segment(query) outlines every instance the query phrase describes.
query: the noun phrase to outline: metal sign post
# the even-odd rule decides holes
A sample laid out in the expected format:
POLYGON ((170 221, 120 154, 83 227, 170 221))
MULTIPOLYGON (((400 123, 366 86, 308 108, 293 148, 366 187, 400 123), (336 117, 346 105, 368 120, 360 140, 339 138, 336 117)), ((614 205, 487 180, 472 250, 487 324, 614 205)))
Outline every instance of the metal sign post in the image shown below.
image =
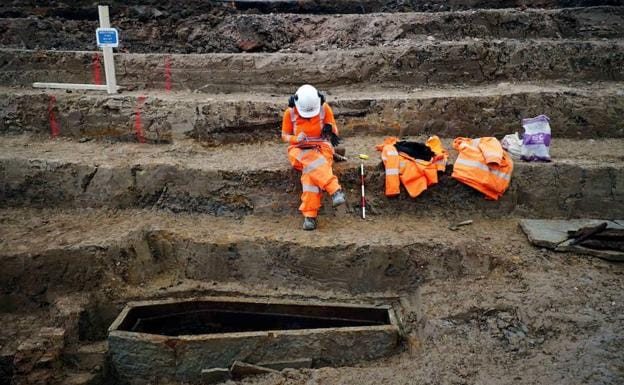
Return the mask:
POLYGON ((84 84, 62 83, 43 83, 39 82, 33 83, 33 87, 38 88, 73 89, 106 91, 110 94, 116 94, 119 88, 116 82, 116 78, 113 53, 112 48, 118 47, 119 41, 118 31, 110 27, 109 6, 98 6, 100 28, 96 28, 96 39, 98 46, 102 48, 104 60, 104 64, 106 81, 106 85, 84 84))

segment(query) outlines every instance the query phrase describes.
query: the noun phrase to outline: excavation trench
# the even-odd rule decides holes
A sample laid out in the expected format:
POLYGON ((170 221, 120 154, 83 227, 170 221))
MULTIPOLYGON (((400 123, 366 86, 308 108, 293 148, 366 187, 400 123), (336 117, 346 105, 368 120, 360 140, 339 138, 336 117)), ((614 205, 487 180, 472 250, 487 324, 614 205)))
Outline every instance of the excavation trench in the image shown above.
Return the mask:
MULTIPOLYGON (((10 327, 0 333, 10 371, 19 378, 24 370, 21 364, 30 353, 18 349, 23 338, 43 349, 52 349, 64 362, 64 371, 97 364, 107 376, 118 376, 119 383, 143 384, 171 380, 199 383, 203 369, 228 368, 236 359, 255 364, 284 364, 304 360, 314 367, 350 365, 385 357, 400 351, 398 322, 390 307, 379 306, 379 298, 396 298, 396 292, 415 291, 423 279, 481 273, 489 271, 489 256, 466 254, 466 248, 418 243, 377 246, 360 244, 324 246, 302 243, 271 241, 249 234, 241 239, 221 242, 227 230, 215 225, 211 236, 188 234, 189 225, 173 231, 155 229, 126 233, 120 238, 83 234, 83 242, 52 246, 43 252, 17 251, 13 254, 3 250, 0 294, 2 309, 8 312, 32 308, 37 320, 30 325, 10 327), (263 299, 162 300, 217 293, 228 296, 232 284, 244 285, 246 295, 289 298, 282 291, 303 293, 329 293, 349 302, 366 302, 363 298, 377 298, 372 306, 328 303, 315 299, 297 303, 263 299), (107 334, 106 330, 121 309, 121 315, 108 332, 108 350, 99 343, 107 334), (152 302, 132 303, 123 311, 127 301, 147 300, 152 302), (112 368, 107 367, 106 354, 112 355, 112 368)), ((59 365, 47 370, 58 378, 59 365)))
MULTIPOLYGON (((0 343, 3 347, 0 365, 4 378, 18 382, 28 378, 67 380, 77 371, 89 371, 95 374, 89 384, 168 384, 172 381, 197 384, 206 382, 203 371, 229 369, 237 361, 273 369, 353 365, 387 357, 402 351, 401 305, 396 297, 341 296, 341 303, 298 295, 296 301, 283 294, 264 295, 251 288, 246 296, 221 290, 216 296, 207 297, 214 288, 202 291, 203 297, 194 297, 192 292, 152 292, 128 302, 127 298, 105 296, 102 292, 57 294, 49 297, 52 303, 32 308, 30 315, 3 313, 0 318, 8 324, 0 333, 0 343), (42 353, 50 357, 51 365, 28 369, 28 362, 39 358, 42 353), (12 323, 16 316, 20 322, 12 323)), ((232 369, 232 377, 239 375, 232 369)))

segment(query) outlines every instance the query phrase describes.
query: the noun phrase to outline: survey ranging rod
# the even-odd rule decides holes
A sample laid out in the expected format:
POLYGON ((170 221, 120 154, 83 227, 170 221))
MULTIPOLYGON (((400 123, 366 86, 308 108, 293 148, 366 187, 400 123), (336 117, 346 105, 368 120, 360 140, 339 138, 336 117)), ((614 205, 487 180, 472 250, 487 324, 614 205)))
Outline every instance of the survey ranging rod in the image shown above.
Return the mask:
MULTIPOLYGON (((360 169, 361 194, 361 203, 360 201, 362 219, 366 219, 366 208, 365 185, 364 163, 361 161, 360 169)), ((334 159, 337 161, 346 161, 349 159, 344 155, 344 150, 342 151, 343 155, 336 152, 334 154, 334 159)), ((362 160, 368 160, 369 156, 365 154, 358 154, 358 158, 362 160)))
POLYGON ((361 207, 362 219, 366 219, 366 207, 365 186, 365 182, 364 165, 365 164, 361 163, 360 171, 361 181, 361 207))

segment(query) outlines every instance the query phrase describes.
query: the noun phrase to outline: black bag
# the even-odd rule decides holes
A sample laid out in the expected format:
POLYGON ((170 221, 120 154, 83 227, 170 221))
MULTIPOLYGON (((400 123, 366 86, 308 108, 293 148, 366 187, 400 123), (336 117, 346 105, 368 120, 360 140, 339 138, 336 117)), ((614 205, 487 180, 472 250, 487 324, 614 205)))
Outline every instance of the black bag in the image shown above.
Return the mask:
POLYGON ((427 161, 431 161, 435 154, 426 144, 418 142, 401 141, 394 144, 398 152, 402 152, 412 157, 413 158, 427 161))

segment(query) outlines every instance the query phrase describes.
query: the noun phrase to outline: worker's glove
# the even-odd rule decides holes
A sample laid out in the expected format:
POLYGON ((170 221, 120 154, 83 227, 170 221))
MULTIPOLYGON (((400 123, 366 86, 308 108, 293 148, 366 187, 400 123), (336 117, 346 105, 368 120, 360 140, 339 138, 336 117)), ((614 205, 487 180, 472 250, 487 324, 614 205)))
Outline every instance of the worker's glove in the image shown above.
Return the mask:
POLYGON ((323 127, 321 133, 321 137, 325 139, 329 139, 333 131, 333 126, 330 124, 326 123, 323 127))
POLYGON ((333 126, 330 124, 325 124, 322 129, 321 136, 323 139, 328 140, 330 141, 333 147, 337 147, 341 142, 341 138, 333 132, 333 126))

